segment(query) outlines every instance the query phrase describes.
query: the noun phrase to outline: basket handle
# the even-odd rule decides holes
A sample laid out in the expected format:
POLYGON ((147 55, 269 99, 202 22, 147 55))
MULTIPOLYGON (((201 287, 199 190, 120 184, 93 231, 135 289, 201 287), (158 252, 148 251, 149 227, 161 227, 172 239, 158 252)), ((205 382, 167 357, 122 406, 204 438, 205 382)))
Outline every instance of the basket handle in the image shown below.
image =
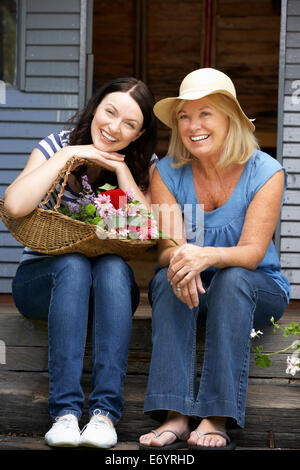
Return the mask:
POLYGON ((65 165, 59 172, 57 177, 47 192, 45 199, 44 199, 39 207, 44 208, 45 204, 49 201, 51 195, 55 188, 57 184, 61 179, 64 174, 63 181, 61 185, 59 194, 58 195, 56 203, 53 209, 55 212, 60 207, 62 195, 63 195, 71 170, 75 162, 82 164, 84 163, 89 164, 93 164, 92 162, 86 159, 75 156, 71 157, 65 165))

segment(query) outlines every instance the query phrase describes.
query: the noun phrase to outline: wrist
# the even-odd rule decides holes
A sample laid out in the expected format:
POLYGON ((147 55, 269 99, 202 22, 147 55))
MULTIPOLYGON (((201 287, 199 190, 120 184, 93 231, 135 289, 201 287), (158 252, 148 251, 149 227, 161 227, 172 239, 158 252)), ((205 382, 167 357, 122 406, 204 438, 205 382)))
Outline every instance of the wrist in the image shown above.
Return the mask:
POLYGON ((223 268, 227 266, 227 259, 226 250, 222 247, 215 247, 217 248, 213 248, 215 252, 215 259, 214 266, 219 268, 223 268))

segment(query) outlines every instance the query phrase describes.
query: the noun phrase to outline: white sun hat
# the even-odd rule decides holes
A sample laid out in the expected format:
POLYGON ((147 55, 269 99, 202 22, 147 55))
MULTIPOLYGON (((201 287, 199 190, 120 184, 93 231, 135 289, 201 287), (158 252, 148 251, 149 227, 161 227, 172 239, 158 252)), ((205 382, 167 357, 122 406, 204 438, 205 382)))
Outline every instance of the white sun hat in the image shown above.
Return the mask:
POLYGON ((238 109, 248 125, 251 131, 254 132, 255 128, 254 124, 244 113, 237 99, 234 85, 231 79, 224 73, 218 70, 211 68, 201 68, 189 73, 183 80, 180 86, 179 92, 179 96, 166 98, 161 100, 156 103, 153 109, 156 117, 169 127, 172 127, 172 112, 176 101, 181 100, 196 100, 214 94, 220 93, 225 95, 232 99, 232 101, 236 103, 238 109))

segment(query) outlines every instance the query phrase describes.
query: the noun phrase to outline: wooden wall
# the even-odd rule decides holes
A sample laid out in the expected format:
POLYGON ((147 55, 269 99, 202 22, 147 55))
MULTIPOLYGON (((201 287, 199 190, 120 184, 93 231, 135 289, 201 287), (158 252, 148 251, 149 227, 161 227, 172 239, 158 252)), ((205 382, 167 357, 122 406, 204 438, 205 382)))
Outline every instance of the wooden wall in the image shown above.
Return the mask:
MULTIPOLYGON (((18 50, 19 58, 17 73, 18 87, 11 84, 6 84, 6 96, 5 103, 0 105, 0 197, 3 198, 5 188, 11 183, 24 167, 30 153, 39 140, 53 132, 61 130, 68 119, 78 110, 80 98, 80 84, 84 79, 80 71, 82 62, 81 47, 82 30, 81 19, 81 7, 84 2, 80 0, 51 0, 51 2, 42 2, 38 0, 22 0, 18 18, 19 38, 18 50)), ((14 239, 0 219, 0 293, 11 293, 11 278, 14 276, 23 247, 14 239)))
POLYGON ((288 180, 288 188, 286 194, 286 202, 282 210, 281 223, 278 236, 278 243, 280 247, 282 267, 291 284, 292 298, 300 300, 300 2, 296 0, 282 0, 283 11, 281 33, 280 72, 280 85, 278 127, 278 158, 282 158, 283 164, 289 173, 288 180))

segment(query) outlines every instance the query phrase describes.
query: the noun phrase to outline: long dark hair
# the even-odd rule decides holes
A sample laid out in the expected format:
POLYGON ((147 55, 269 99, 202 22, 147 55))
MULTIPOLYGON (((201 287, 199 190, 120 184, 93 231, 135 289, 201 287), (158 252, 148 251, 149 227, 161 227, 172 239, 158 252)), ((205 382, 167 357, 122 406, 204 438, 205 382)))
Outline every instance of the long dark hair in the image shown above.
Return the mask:
MULTIPOLYGON (((128 92, 137 103, 142 111, 143 117, 143 134, 136 140, 130 143, 122 152, 125 156, 125 162, 129 168, 135 181, 140 188, 144 191, 149 187, 149 162, 155 150, 156 140, 156 119, 153 113, 154 97, 149 88, 141 81, 133 77, 124 77, 111 80, 96 91, 85 107, 80 113, 76 120, 76 124, 70 135, 70 145, 86 145, 92 143, 91 130, 91 125, 94 115, 95 110, 106 95, 115 92, 128 92)), ((101 173, 99 181, 93 184, 95 188, 104 183, 117 184, 115 174, 104 169, 101 173)), ((86 166, 82 165, 75 170, 74 173, 78 179, 86 172, 86 166)))

